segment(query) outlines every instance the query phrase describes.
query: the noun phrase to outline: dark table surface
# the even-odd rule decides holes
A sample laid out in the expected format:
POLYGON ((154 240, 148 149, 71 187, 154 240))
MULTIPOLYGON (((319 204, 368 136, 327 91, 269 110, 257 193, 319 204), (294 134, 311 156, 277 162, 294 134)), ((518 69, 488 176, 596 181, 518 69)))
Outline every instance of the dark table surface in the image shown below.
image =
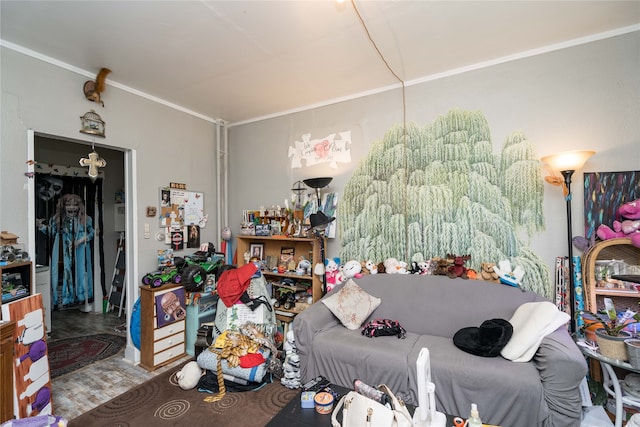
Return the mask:
MULTIPOLYGON (((332 414, 320 414, 316 412, 315 408, 301 408, 300 399, 302 393, 302 389, 265 427, 274 427, 291 426, 304 427, 331 426, 331 420, 332 414)), ((333 405, 337 405, 338 399, 346 394, 351 390, 343 387, 333 385, 329 387, 340 395, 333 405)), ((447 427, 453 426, 453 416, 447 415, 447 427)), ((408 405, 409 412, 413 414, 415 407, 408 405)), ((337 421, 341 421, 340 415, 337 421)))

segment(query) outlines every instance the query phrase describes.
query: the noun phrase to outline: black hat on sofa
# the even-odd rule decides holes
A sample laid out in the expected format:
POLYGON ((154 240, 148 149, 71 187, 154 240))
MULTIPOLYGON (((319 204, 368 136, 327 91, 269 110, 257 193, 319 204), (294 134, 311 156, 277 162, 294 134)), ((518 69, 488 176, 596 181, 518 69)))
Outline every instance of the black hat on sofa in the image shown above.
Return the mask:
POLYGON ((453 338, 454 345, 464 351, 471 354, 484 357, 495 357, 499 355, 501 351, 509 341, 513 333, 513 327, 507 320, 501 319, 492 319, 484 321, 479 327, 469 327, 463 328, 456 332, 453 338))

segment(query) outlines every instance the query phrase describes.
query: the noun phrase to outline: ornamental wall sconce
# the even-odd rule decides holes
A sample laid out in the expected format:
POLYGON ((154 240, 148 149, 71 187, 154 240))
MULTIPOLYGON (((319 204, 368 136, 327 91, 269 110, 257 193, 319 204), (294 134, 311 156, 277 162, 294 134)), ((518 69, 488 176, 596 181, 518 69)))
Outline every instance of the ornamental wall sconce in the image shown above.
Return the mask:
POLYGON ((79 132, 87 134, 96 136, 105 137, 105 122, 101 118, 94 110, 90 110, 90 111, 81 116, 82 127, 79 132))

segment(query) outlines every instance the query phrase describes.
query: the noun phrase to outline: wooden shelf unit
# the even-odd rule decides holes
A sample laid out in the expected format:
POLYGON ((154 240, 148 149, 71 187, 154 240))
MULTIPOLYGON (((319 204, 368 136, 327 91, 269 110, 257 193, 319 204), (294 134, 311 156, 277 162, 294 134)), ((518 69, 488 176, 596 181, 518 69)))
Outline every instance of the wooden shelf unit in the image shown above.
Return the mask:
POLYGON ((596 272, 596 261, 601 260, 621 260, 630 265, 640 265, 640 248, 633 246, 630 238, 616 238, 596 243, 583 255, 583 285, 586 295, 586 309, 593 312, 598 311, 598 307, 603 308, 602 298, 609 297, 614 300, 614 305, 619 309, 625 306, 634 307, 636 310, 640 299, 640 292, 628 290, 616 289, 610 289, 597 287, 596 272))
MULTIPOLYGON (((244 254, 249 251, 252 244, 262 244, 264 248, 263 253, 264 260, 269 256, 275 256, 279 257, 283 248, 294 248, 294 259, 297 265, 300 256, 303 256, 311 262, 311 270, 318 263, 322 263, 322 260, 319 240, 315 238, 303 238, 263 236, 239 236, 237 242, 238 264, 240 266, 244 265, 244 254)), ((292 288, 290 286, 274 284, 285 278, 293 279, 296 283, 301 282, 311 282, 312 302, 314 303, 320 299, 323 295, 322 288, 323 282, 321 277, 314 275, 299 275, 294 272, 276 273, 265 270, 262 272, 267 281, 271 282, 276 286, 292 288)), ((276 310, 295 313, 297 311, 291 310, 285 310, 282 306, 276 310)), ((295 288, 302 288, 299 284, 295 288)))

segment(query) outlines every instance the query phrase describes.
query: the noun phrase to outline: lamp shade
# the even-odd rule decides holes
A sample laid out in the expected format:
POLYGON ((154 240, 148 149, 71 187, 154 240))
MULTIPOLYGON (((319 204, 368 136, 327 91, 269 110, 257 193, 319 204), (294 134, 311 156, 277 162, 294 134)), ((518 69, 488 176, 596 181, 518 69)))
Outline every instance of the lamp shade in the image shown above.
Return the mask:
POLYGON ((575 171, 580 169, 584 164, 595 152, 590 150, 579 150, 577 151, 568 151, 542 157, 541 161, 545 163, 554 170, 559 172, 566 171, 575 171))

